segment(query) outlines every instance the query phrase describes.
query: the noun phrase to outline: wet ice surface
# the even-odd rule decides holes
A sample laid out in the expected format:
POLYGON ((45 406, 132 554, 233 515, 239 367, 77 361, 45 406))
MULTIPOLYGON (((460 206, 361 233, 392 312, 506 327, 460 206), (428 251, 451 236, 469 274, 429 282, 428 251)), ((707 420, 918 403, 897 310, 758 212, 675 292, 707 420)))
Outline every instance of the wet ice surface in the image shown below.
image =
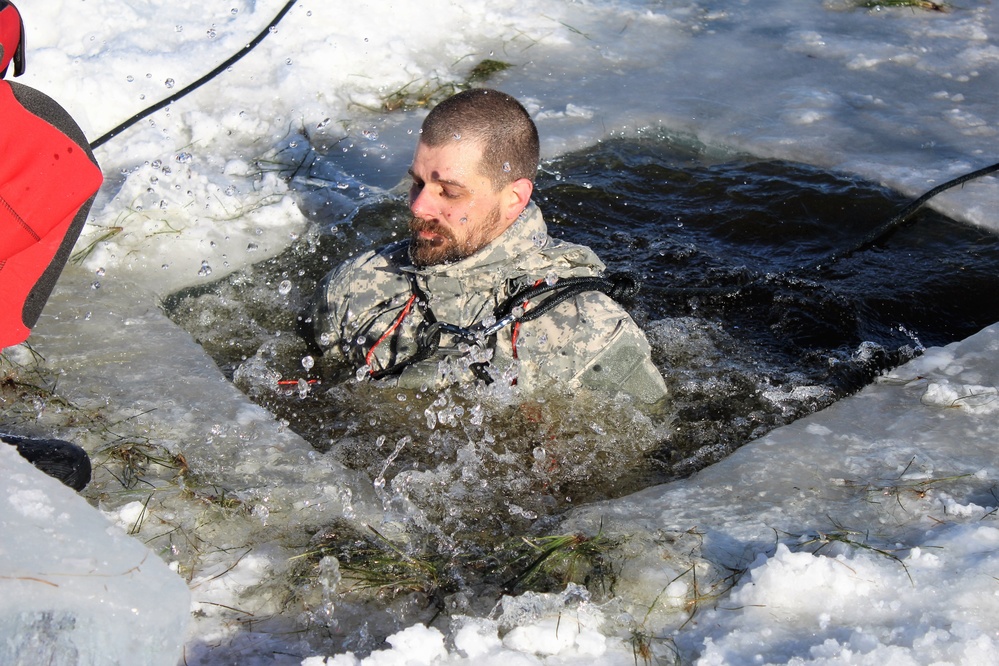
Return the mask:
MULTIPOLYGON (((308 560, 315 578, 290 586, 317 533, 344 515, 375 524, 392 543, 406 545, 398 522, 386 520, 369 472, 350 473, 244 398, 190 338, 159 313, 156 299, 282 252, 310 222, 274 164, 305 145, 296 136, 356 137, 344 192, 389 190, 408 165, 412 138, 404 121, 363 110, 415 79, 464 75, 476 57, 502 57, 515 63, 495 84, 524 99, 538 118, 548 157, 607 138, 669 129, 726 155, 742 154, 804 162, 889 184, 909 195, 996 159, 996 8, 984 5, 945 12, 844 10, 843 5, 783 2, 765 9, 730 1, 711 5, 472 3, 395 6, 390 23, 377 3, 342 16, 333 3, 302 3, 250 59, 234 67, 221 86, 205 88, 98 151, 108 179, 80 248, 94 250, 66 273, 32 340, 46 362, 19 375, 45 390, 13 387, 15 424, 80 441, 103 462, 88 500, 131 525, 149 507, 136 536, 177 567, 192 589, 194 621, 186 655, 188 663, 300 661, 309 655, 388 648, 380 638, 425 617, 421 598, 405 595, 381 616, 343 596, 333 560, 308 560), (304 624, 318 629, 307 646, 297 632, 304 624)), ((991 631, 996 616, 987 587, 996 573, 990 557, 994 434, 995 333, 987 332, 954 351, 933 351, 934 365, 900 367, 897 382, 876 386, 747 447, 691 479, 611 504, 596 504, 557 529, 628 535, 618 592, 626 607, 593 603, 575 589, 552 597, 514 596, 489 616, 496 595, 452 599, 454 609, 480 617, 443 628, 451 661, 538 660, 532 651, 577 663, 633 663, 644 646, 667 658, 674 642, 688 659, 715 662, 861 659, 978 662, 995 651, 991 631), (827 609, 810 607, 800 589, 826 591, 827 609), (711 593, 741 583, 715 606, 711 593)), ((220 8, 175 2, 143 11, 125 3, 49 3, 24 6, 33 56, 26 80, 64 103, 94 137, 166 91, 235 51, 279 9, 273 2, 220 8)), ((934 205, 960 219, 997 229, 995 177, 945 194, 934 205)), ((439 639, 416 626, 393 642, 406 655, 439 639)), ((687 336, 705 348, 727 349, 715 339, 687 336)), ((349 216, 351 197, 329 216, 349 216)), ((386 438, 384 449, 393 452, 403 436, 386 438)), ((663 332, 690 330, 681 318, 663 332)))

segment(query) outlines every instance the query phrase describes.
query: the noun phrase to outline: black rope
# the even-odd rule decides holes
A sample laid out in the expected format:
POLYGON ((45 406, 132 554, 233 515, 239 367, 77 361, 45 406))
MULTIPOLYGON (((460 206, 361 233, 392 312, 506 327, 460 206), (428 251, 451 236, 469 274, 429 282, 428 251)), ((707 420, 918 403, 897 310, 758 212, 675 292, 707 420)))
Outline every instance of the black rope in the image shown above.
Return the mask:
POLYGON ((817 263, 797 269, 775 274, 757 274, 747 282, 739 285, 719 287, 678 287, 656 290, 656 296, 678 298, 701 297, 708 298, 730 297, 740 294, 746 289, 774 279, 806 278, 814 272, 827 270, 837 262, 869 248, 884 240, 913 217, 918 210, 930 199, 940 193, 974 179, 999 171, 999 162, 973 171, 936 186, 912 201, 849 248, 831 253, 817 263))
POLYGON ((946 190, 991 173, 999 171, 999 163, 994 164, 960 176, 935 187, 911 202, 891 218, 869 233, 855 245, 845 250, 831 254, 826 260, 814 266, 816 270, 825 267, 842 259, 847 258, 855 253, 871 247, 884 239, 911 218, 929 199, 946 190))
POLYGON ((262 32, 258 35, 239 51, 214 69, 191 84, 161 101, 134 115, 130 118, 89 144, 92 150, 97 148, 118 134, 146 117, 186 95, 221 73, 248 53, 260 43, 284 17, 297 0, 289 0, 262 32))

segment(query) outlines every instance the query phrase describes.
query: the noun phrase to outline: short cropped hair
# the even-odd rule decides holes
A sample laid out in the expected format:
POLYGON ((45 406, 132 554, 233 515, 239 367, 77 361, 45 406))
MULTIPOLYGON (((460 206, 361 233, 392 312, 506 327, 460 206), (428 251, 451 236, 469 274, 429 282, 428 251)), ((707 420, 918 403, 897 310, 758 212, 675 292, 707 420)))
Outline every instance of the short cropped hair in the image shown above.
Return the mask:
POLYGON ((439 103, 424 120, 419 140, 430 147, 437 147, 456 140, 468 140, 482 142, 483 157, 479 167, 481 174, 490 179, 496 190, 522 177, 534 181, 539 163, 539 139, 536 126, 524 107, 513 97, 499 91, 483 88, 473 88, 459 93, 439 103))

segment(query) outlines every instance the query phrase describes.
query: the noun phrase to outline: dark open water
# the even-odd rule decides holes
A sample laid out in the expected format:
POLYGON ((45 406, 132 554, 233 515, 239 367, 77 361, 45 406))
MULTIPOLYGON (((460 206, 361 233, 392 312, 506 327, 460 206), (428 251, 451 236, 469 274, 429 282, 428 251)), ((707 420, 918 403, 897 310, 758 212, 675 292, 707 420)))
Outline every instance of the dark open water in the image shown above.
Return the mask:
POLYGON ((321 214, 325 189, 301 193, 318 224, 282 255, 209 285, 171 296, 164 304, 173 319, 192 333, 240 387, 323 451, 370 475, 386 504, 435 540, 435 548, 467 552, 492 536, 545 530, 565 507, 620 494, 696 471, 776 427, 828 405, 931 346, 962 339, 999 318, 999 238, 926 209, 878 245, 833 263, 826 258, 853 245, 908 202, 878 185, 800 165, 750 159, 710 163, 700 153, 660 140, 619 140, 546 164, 535 194, 555 235, 592 246, 612 269, 635 272, 644 286, 630 309, 648 334, 674 398, 669 412, 649 417, 624 404, 591 404, 554 395, 525 407, 486 393, 458 389, 435 393, 403 392, 355 382, 331 382, 322 361, 308 373, 300 361, 308 353, 295 334, 295 318, 319 279, 345 257, 404 236, 407 213, 404 198, 370 197, 335 214, 321 214), (307 392, 273 383, 277 377, 327 376, 327 381, 307 392))

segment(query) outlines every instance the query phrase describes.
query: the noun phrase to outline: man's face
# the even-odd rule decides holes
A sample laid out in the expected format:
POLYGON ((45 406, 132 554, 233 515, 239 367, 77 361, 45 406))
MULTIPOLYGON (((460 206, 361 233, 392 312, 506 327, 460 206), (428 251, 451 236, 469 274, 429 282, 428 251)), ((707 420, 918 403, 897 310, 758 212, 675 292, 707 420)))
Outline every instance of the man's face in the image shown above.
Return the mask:
POLYGON ((428 266, 455 262, 470 256, 500 235, 514 221, 504 204, 506 187, 496 192, 490 179, 479 171, 482 149, 475 141, 456 140, 434 148, 419 141, 410 172, 413 181, 409 196, 409 206, 413 216, 409 224, 412 234, 410 256, 416 266, 428 266))

